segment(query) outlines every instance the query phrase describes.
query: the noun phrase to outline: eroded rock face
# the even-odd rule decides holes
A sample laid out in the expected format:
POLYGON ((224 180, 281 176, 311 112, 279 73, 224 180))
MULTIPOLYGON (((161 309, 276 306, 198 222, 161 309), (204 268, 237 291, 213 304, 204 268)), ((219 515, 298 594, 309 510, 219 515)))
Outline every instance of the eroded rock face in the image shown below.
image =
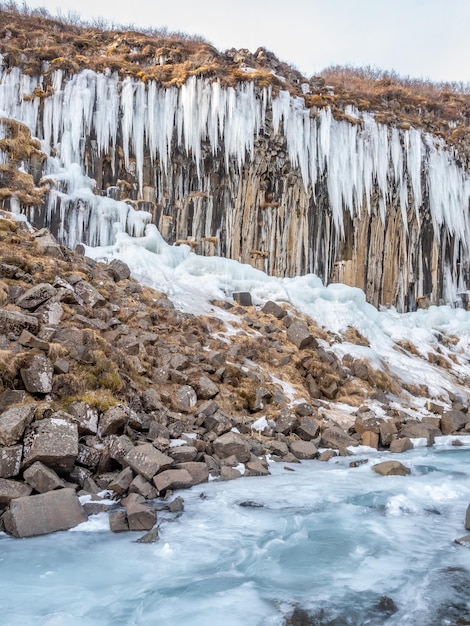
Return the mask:
POLYGON ((67 488, 28 497, 20 497, 11 502, 9 510, 5 514, 3 518, 6 531, 16 537, 30 537, 49 533, 61 530, 67 530, 87 520, 87 518, 73 489, 67 488))

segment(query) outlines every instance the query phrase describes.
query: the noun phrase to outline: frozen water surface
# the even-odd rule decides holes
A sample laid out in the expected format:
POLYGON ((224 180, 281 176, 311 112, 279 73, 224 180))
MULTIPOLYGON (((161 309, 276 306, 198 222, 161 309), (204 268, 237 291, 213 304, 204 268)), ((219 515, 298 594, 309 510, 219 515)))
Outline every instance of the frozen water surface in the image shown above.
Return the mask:
POLYGON ((350 458, 334 459, 327 463, 312 461, 289 467, 296 471, 286 471, 283 463, 271 465, 272 476, 220 483, 215 481, 181 493, 185 500, 185 513, 174 521, 161 520, 159 543, 149 545, 134 543, 139 533, 113 535, 107 529, 106 514, 100 514, 75 530, 27 540, 15 540, 0 534, 0 568, 2 625, 104 625, 157 624, 161 626, 223 624, 229 626, 282 625, 295 608, 309 616, 311 625, 393 625, 442 626, 470 620, 470 547, 455 545, 454 538, 464 535, 465 510, 470 500, 470 445, 457 448, 448 445, 419 449, 397 456, 372 452, 359 456, 370 460, 357 468, 349 468, 350 458), (406 477, 380 477, 371 470, 372 463, 397 457, 413 471, 406 477), (392 598, 397 610, 393 614, 385 597, 392 598))

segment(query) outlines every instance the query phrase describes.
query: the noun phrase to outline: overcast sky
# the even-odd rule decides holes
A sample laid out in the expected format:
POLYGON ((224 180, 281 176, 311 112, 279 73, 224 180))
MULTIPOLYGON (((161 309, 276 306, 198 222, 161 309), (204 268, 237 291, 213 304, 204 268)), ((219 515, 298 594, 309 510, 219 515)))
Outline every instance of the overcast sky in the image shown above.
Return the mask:
POLYGON ((170 29, 201 35, 221 50, 233 47, 254 50, 260 46, 265 47, 309 76, 330 65, 343 64, 358 66, 369 65, 416 77, 453 81, 470 82, 470 0, 222 0, 171 0, 164 2, 153 0, 80 0, 27 0, 28 6, 45 6, 52 13, 76 11, 84 18, 103 17, 113 22, 157 27, 165 26, 170 29))

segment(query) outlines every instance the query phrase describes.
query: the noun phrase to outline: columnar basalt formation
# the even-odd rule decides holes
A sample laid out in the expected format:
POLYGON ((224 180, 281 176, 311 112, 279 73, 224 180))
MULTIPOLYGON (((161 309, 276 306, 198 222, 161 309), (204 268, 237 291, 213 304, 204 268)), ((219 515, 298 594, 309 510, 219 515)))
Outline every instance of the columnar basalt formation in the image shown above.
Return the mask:
MULTIPOLYGON (((59 69, 31 75, 5 65, 0 72, 0 110, 3 117, 1 162, 7 165, 12 159, 10 147, 11 119, 20 120, 41 143, 43 158, 31 153, 18 163, 46 193, 43 206, 15 190, 3 204, 26 213, 35 226, 49 226, 62 243, 73 248, 81 241, 93 246, 113 243, 120 228, 135 236, 143 236, 146 224, 153 222, 168 242, 188 245, 198 254, 227 256, 281 277, 314 272, 325 282, 338 281, 362 288, 371 304, 395 305, 400 310, 414 309, 419 301, 456 304, 467 287, 470 232, 469 210, 470 178, 455 151, 438 138, 421 130, 378 123, 373 115, 347 106, 341 119, 336 119, 330 108, 308 108, 305 99, 281 88, 261 87, 247 80, 228 87, 219 80, 190 76, 179 86, 163 87, 155 80, 87 69, 73 73, 59 69)), ((306 94, 312 86, 306 80, 302 88, 306 94)))

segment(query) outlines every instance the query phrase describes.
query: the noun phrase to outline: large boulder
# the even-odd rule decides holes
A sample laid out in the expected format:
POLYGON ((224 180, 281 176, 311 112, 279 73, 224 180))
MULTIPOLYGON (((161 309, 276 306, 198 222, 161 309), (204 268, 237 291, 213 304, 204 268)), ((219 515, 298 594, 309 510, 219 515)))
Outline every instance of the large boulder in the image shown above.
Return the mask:
POLYGON ((74 284, 74 290, 78 297, 88 306, 92 308, 100 307, 106 304, 106 300, 92 285, 87 282, 83 280, 80 280, 74 284))
POLYGON ((131 493, 126 499, 122 501, 126 508, 129 530, 150 530, 156 522, 156 512, 148 506, 143 497, 135 493, 131 493))
POLYGON ((458 431, 462 429, 470 419, 468 414, 464 413, 461 411, 452 410, 444 413, 441 418, 441 430, 443 435, 448 435, 458 431))
POLYGON ((78 430, 76 424, 65 419, 54 417, 52 418, 47 418, 35 423, 32 432, 25 440, 24 459, 23 463, 25 467, 32 465, 35 461, 40 461, 49 467, 61 472, 67 473, 71 471, 78 454, 78 430))
POLYGON ((5 446, 10 446, 19 442, 23 435, 25 428, 32 422, 36 407, 34 403, 21 406, 14 406, 3 412, 0 416, 0 445, 5 446))
POLYGON ((303 417, 300 422, 295 431, 298 436, 305 441, 309 441, 316 438, 319 432, 320 428, 317 422, 307 417, 303 417))
POLYGON ((407 475, 411 473, 410 469, 405 466, 397 461, 385 461, 372 466, 372 469, 377 473, 383 476, 397 475, 402 476, 407 475))
POLYGON ((162 471, 174 464, 174 460, 157 449, 152 444, 148 443, 135 446, 125 457, 125 462, 137 473, 141 475, 147 480, 151 480, 157 473, 162 471))
POLYGON ((198 380, 196 388, 197 390, 197 398, 205 400, 211 399, 216 396, 219 392, 219 387, 209 378, 205 375, 201 375, 198 380))
POLYGON ((182 462, 175 466, 175 469, 184 469, 189 472, 192 478, 192 485, 203 483, 208 481, 209 475, 209 469, 206 463, 204 462, 188 461, 190 462, 182 462))
POLYGON ((28 537, 45 534, 61 530, 67 530, 87 520, 79 500, 72 488, 66 488, 33 496, 17 498, 11 502, 9 510, 4 514, 3 519, 5 530, 16 537, 28 537))
POLYGON ((52 388, 52 382, 54 371, 51 361, 43 354, 34 355, 26 368, 21 368, 20 373, 27 392, 34 393, 46 394, 51 392, 52 388))
POLYGON ((239 463, 240 462, 244 463, 250 460, 251 454, 250 445, 240 434, 233 432, 227 432, 216 439, 213 443, 214 452, 221 460, 233 455, 239 463))

